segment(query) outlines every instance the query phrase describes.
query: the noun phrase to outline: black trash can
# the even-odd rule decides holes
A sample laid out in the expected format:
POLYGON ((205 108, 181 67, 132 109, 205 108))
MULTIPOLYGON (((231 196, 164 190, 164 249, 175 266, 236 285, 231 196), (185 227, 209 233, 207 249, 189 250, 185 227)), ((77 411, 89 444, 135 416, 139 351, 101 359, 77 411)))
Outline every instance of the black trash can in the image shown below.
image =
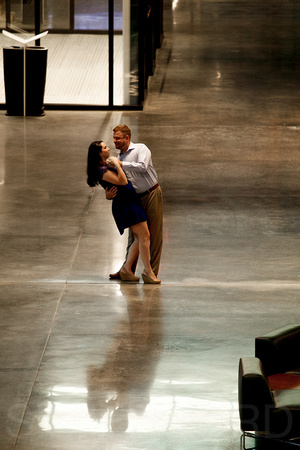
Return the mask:
MULTIPOLYGON (((26 116, 40 116, 44 115, 44 96, 46 80, 47 60, 48 48, 36 46, 34 47, 27 47, 25 51, 26 59, 26 96, 25 100, 26 104, 26 116)), ((4 77, 7 115, 13 115, 17 116, 24 115, 24 47, 14 47, 3 48, 4 77)))

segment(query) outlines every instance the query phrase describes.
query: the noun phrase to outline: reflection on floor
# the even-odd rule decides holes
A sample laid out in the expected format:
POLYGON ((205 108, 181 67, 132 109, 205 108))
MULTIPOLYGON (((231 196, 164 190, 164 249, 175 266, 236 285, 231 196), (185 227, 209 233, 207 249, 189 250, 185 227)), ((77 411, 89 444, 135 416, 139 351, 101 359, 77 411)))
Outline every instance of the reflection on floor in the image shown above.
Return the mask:
POLYGON ((47 111, 44 117, 13 117, 0 113, 0 340, 1 450, 93 449, 230 450, 240 448, 240 435, 237 402, 237 372, 239 356, 253 356, 255 336, 289 323, 299 323, 300 268, 299 249, 300 200, 299 195, 299 60, 295 51, 299 43, 299 16, 295 2, 241 2, 183 0, 174 4, 166 0, 164 45, 158 54, 155 76, 151 81, 144 112, 63 112, 47 111), (132 129, 133 141, 146 143, 150 148, 164 196, 164 247, 160 274, 162 285, 127 284, 108 280, 108 274, 122 265, 127 237, 119 235, 111 214, 111 203, 106 200, 102 189, 90 190, 85 181, 86 150, 93 139, 103 139, 113 150, 112 129, 117 123, 127 123, 132 129))

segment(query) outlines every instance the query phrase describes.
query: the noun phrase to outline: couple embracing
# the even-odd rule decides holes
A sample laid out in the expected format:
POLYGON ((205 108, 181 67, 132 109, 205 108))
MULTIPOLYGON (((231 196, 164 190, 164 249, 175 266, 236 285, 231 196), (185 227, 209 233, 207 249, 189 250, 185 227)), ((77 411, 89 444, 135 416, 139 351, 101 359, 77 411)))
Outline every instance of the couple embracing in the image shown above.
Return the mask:
POLYGON ((131 141, 131 129, 125 125, 118 125, 113 130, 113 138, 116 149, 120 151, 119 158, 110 156, 109 149, 103 141, 94 141, 90 146, 88 151, 87 174, 87 182, 90 187, 101 185, 106 191, 106 197, 113 200, 112 209, 113 215, 120 234, 124 234, 124 229, 129 228, 127 253, 125 262, 118 272, 110 275, 110 279, 119 279, 123 281, 138 282, 139 278, 134 276, 139 254, 144 266, 142 277, 145 284, 157 284, 161 282, 157 277, 159 269, 162 248, 163 234, 163 207, 162 192, 158 182, 156 172, 152 164, 151 153, 148 147, 143 143, 135 144, 131 141))

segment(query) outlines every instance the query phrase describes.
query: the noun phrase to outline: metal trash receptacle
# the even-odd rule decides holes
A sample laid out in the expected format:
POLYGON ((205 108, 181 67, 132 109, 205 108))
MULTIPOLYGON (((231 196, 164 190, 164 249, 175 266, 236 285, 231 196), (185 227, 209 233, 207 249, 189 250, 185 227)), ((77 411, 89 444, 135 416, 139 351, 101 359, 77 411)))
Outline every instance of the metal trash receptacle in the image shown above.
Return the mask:
POLYGON ((26 105, 26 115, 31 116, 39 116, 44 115, 44 97, 46 80, 47 62, 47 57, 48 49, 44 47, 25 47, 25 65, 26 69, 25 74, 25 97, 24 94, 24 47, 12 46, 14 47, 3 47, 4 78, 7 115, 15 115, 17 116, 24 115, 24 97, 26 105))

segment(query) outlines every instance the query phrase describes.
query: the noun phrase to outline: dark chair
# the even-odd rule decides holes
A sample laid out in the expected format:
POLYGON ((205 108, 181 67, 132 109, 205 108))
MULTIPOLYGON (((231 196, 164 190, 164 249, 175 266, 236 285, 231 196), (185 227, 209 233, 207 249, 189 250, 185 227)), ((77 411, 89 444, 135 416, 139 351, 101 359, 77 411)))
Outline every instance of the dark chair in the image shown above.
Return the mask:
POLYGON ((291 324, 272 331, 262 336, 255 339, 255 355, 262 363, 267 376, 275 374, 293 373, 300 375, 300 324, 291 324))
POLYGON ((239 410, 242 434, 241 439, 241 448, 246 449, 245 443, 246 437, 250 437, 254 439, 266 439, 269 443, 273 441, 272 447, 267 447, 272 449, 279 444, 300 447, 300 390, 271 390, 265 370, 261 361, 255 357, 240 358, 239 364, 238 391, 239 410))

